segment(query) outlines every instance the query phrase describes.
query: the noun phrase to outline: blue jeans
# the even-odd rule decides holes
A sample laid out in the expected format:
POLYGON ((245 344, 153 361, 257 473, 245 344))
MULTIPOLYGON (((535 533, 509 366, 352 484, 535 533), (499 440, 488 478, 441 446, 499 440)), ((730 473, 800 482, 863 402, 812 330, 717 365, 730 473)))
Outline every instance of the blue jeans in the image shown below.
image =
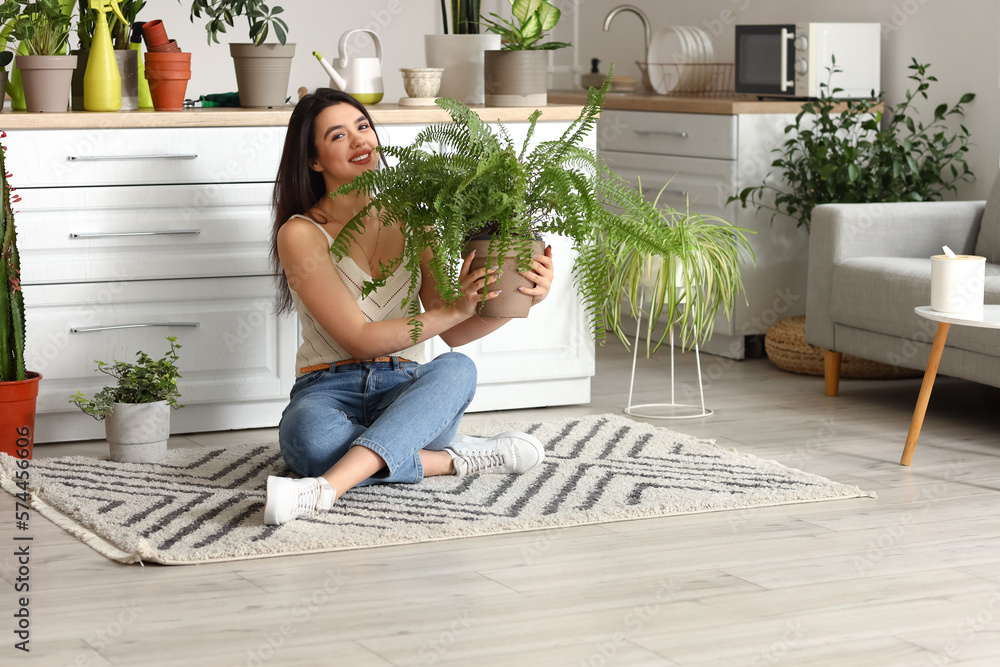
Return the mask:
POLYGON ((474 362, 462 353, 448 352, 425 364, 399 361, 395 356, 391 362, 364 362, 315 371, 297 379, 291 391, 290 403, 284 411, 279 426, 280 451, 287 466, 301 477, 316 477, 325 473, 355 445, 365 446, 380 455, 387 466, 359 486, 380 483, 418 483, 424 478, 419 453, 421 449, 441 450, 452 442, 465 410, 474 396, 477 376, 474 362))

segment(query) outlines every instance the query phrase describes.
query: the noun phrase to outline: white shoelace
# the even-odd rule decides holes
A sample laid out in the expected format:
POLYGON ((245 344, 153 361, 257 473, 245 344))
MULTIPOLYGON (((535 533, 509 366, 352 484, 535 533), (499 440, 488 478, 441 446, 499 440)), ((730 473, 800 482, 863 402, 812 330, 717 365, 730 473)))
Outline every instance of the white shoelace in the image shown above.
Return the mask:
POLYGON ((466 462, 467 466, 466 474, 471 474, 492 468, 502 467, 506 464, 502 452, 498 449, 491 450, 481 450, 469 452, 463 452, 458 455, 466 462))

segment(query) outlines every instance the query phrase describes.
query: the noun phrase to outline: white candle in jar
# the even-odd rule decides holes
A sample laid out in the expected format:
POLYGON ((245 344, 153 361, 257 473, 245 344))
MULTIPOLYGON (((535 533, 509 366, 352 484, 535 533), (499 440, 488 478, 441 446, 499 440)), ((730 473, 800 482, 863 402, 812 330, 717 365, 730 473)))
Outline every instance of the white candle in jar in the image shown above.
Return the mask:
POLYGON ((931 257, 931 309, 942 312, 973 315, 982 313, 984 300, 985 257, 969 255, 936 255, 931 257))

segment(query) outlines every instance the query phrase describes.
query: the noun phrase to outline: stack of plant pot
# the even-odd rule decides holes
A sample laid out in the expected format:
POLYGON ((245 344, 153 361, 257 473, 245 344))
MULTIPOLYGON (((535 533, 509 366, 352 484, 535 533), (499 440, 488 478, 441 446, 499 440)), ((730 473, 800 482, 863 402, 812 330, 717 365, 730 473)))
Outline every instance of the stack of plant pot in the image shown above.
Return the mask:
POLYGON ((191 76, 191 52, 182 52, 175 41, 168 38, 161 20, 155 20, 143 24, 143 33, 147 48, 145 56, 145 77, 148 81, 154 109, 161 111, 182 110, 184 102, 187 84, 191 76))

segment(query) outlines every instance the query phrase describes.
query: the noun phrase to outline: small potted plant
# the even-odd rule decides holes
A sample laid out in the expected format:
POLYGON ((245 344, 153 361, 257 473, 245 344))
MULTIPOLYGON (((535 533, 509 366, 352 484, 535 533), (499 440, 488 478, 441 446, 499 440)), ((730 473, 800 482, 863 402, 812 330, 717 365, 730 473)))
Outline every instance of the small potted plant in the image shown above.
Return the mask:
POLYGON ((483 19, 482 23, 487 30, 501 36, 503 44, 502 50, 490 50, 485 53, 484 67, 485 103, 489 106, 544 106, 547 102, 547 81, 548 51, 571 46, 569 43, 554 41, 543 42, 547 32, 555 28, 561 16, 561 11, 547 0, 511 0, 511 21, 491 12, 492 19, 483 19))
POLYGON ((77 56, 66 55, 74 0, 20 0, 20 14, 11 25, 11 34, 20 41, 19 52, 23 50, 26 55, 17 55, 15 61, 20 74, 26 107, 29 112, 65 112, 68 107, 72 75, 77 63, 77 56))
MULTIPOLYGON (((592 88, 581 114, 558 140, 540 142, 529 150, 529 142, 542 111, 535 111, 529 118, 528 137, 522 146, 515 146, 502 126, 495 132, 463 103, 443 97, 436 102, 452 116, 453 122, 429 126, 407 147, 382 146, 379 151, 400 161, 393 167, 366 172, 333 194, 365 193, 370 201, 343 229, 330 251, 344 257, 354 233, 363 228, 362 218, 376 210, 385 225, 402 218, 405 242, 402 255, 382 268, 384 277, 402 263, 416 277, 426 248, 433 252, 430 268, 442 297, 452 301, 462 294, 457 274, 471 242, 480 243, 474 263, 502 266, 500 278, 524 279, 517 271, 529 267, 540 246, 534 244, 539 234, 558 234, 570 239, 577 254, 574 273, 584 306, 590 314, 599 339, 608 327, 625 342, 619 327, 621 248, 645 255, 690 258, 693 250, 685 231, 698 224, 664 224, 663 213, 626 182, 609 170, 593 151, 580 145, 595 127, 602 102, 610 86, 610 76, 599 90, 592 88), (441 145, 441 151, 426 152, 426 145, 441 145)), ((484 316, 514 316, 510 310, 497 313, 490 309, 503 303, 506 297, 522 300, 525 314, 532 298, 500 283, 501 297, 484 301, 479 310, 484 316)), ((740 229, 727 226, 714 238, 727 252, 746 245, 740 229)), ((409 288, 408 312, 414 316, 419 312, 415 281, 409 288)), ((419 320, 414 319, 414 336, 418 335, 419 320)), ((380 283, 374 279, 367 287, 374 288, 380 283)))
MULTIPOLYGON (((12 204, 20 200, 19 196, 11 194, 5 162, 5 148, 0 146, 0 230, 0 413, 4 427, 0 440, 0 451, 19 458, 30 458, 33 443, 35 410, 40 374, 26 370, 24 357, 26 332, 23 294, 20 286, 19 257, 12 204), (27 449, 28 456, 21 455, 27 449)), ((0 131, 0 139, 5 138, 7 133, 0 131)))
POLYGON ((181 377, 176 364, 180 347, 175 336, 166 336, 171 347, 161 359, 155 360, 143 352, 137 352, 136 364, 119 361, 110 364, 96 360, 98 371, 116 379, 116 385, 105 387, 89 399, 80 391, 69 399, 84 412, 99 420, 105 420, 106 437, 109 443, 111 459, 118 462, 151 463, 161 460, 166 454, 170 428, 170 408, 179 409, 177 400, 180 396, 176 381, 181 377))
POLYGON ((480 0, 441 0, 443 34, 425 34, 425 52, 427 68, 444 68, 438 95, 455 98, 466 104, 483 104, 485 99, 483 74, 484 52, 501 48, 501 36, 494 34, 480 34, 480 0))
POLYGON ((285 10, 278 6, 271 7, 258 0, 193 0, 189 19, 208 17, 206 27, 208 44, 219 43, 219 33, 226 33, 226 26, 235 26, 234 19, 242 15, 248 21, 250 43, 230 43, 230 53, 234 60, 241 107, 278 107, 286 104, 291 63, 295 50, 295 44, 286 44, 288 25, 279 15, 285 10), (278 43, 264 43, 272 30, 278 43))

